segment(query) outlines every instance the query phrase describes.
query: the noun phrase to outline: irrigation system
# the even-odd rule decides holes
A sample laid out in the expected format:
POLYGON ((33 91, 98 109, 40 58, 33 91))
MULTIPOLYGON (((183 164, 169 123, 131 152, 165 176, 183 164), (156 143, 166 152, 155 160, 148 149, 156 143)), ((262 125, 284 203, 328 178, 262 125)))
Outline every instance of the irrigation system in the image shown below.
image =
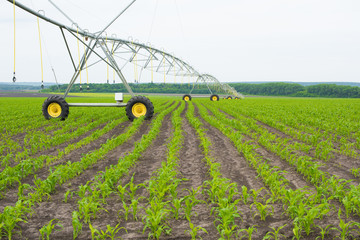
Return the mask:
MULTIPOLYGON (((121 12, 100 31, 92 33, 82 28, 76 23, 62 10, 53 2, 49 1, 60 13, 72 23, 71 26, 66 25, 47 17, 40 11, 36 11, 15 0, 5 0, 10 3, 35 16, 58 27, 60 31, 73 66, 74 72, 69 82, 69 84, 63 96, 56 96, 50 97, 43 103, 43 113, 46 119, 57 118, 66 119, 69 113, 69 107, 126 107, 126 114, 130 120, 143 116, 149 120, 153 114, 153 106, 151 102, 147 97, 135 95, 123 74, 122 69, 129 63, 133 63, 142 70, 148 70, 159 73, 164 74, 164 82, 166 75, 185 76, 197 78, 189 94, 183 95, 183 100, 188 101, 192 99, 191 95, 196 85, 205 85, 209 91, 211 101, 219 101, 219 95, 212 93, 214 91, 225 94, 227 98, 242 98, 244 97, 228 84, 219 82, 215 77, 209 74, 201 74, 189 64, 181 59, 161 49, 157 49, 149 44, 142 44, 131 39, 126 40, 118 38, 115 34, 108 36, 105 31, 137 0, 132 0, 121 12), (95 65, 101 62, 104 62, 115 71, 131 96, 131 99, 126 103, 123 102, 121 93, 115 97, 116 103, 66 103, 66 98, 82 71, 95 65), (79 60, 76 61, 70 50, 69 44, 65 32, 67 32, 80 43, 85 46, 85 50, 79 60), (94 57, 92 56, 97 56, 96 61, 89 64, 89 59, 94 57), (120 60, 126 64, 120 65, 119 65, 120 60)), ((17 81, 14 72, 13 82, 17 81)))

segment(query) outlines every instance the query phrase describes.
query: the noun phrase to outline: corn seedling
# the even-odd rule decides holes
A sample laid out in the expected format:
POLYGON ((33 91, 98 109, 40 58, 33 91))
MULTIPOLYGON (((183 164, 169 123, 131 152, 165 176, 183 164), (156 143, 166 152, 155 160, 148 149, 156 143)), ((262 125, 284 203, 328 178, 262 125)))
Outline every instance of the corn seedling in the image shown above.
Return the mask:
POLYGON ((205 233, 208 234, 208 233, 205 228, 198 226, 195 227, 193 223, 190 220, 189 223, 190 230, 186 230, 185 233, 189 233, 191 237, 192 240, 196 240, 197 238, 198 237, 201 239, 203 239, 199 236, 198 235, 198 232, 201 231, 205 233))
POLYGON ((178 220, 182 203, 185 199, 186 198, 173 198, 172 203, 173 206, 172 211, 174 216, 176 220, 178 220))
POLYGON ((119 218, 120 216, 119 212, 120 213, 121 211, 124 215, 124 218, 126 222, 128 219, 128 217, 130 213, 130 209, 131 209, 130 205, 127 205, 126 202, 123 201, 122 203, 123 207, 123 210, 119 210, 118 212, 119 218))
POLYGON ((242 186, 242 199, 245 205, 246 204, 248 203, 248 198, 249 200, 250 194, 248 192, 248 190, 246 186, 242 186))
POLYGON ((55 227, 59 227, 62 229, 55 229, 56 231, 60 231, 64 228, 63 227, 58 219, 51 219, 49 223, 43 226, 39 231, 41 235, 42 240, 46 239, 49 240, 50 240, 50 236, 52 232, 55 227), (56 221, 57 222, 53 224, 54 221, 56 221))
POLYGON ((103 239, 106 239, 111 238, 109 239, 114 240, 115 238, 119 239, 123 239, 121 237, 117 237, 115 236, 119 231, 123 229, 127 234, 127 232, 126 228, 122 227, 119 227, 120 224, 118 224, 114 227, 112 227, 109 225, 105 226, 107 227, 106 232, 103 232, 101 229, 101 236, 105 238, 103 239))
POLYGON ((332 225, 329 225, 325 226, 325 228, 323 228, 320 226, 317 227, 321 230, 320 231, 321 236, 319 236, 314 240, 322 239, 320 240, 324 240, 327 235, 328 235, 330 230, 331 230, 332 225))
POLYGON ((73 234, 73 239, 76 239, 79 234, 81 233, 82 229, 82 224, 80 220, 79 212, 75 211, 73 211, 72 214, 72 218, 73 234))
POLYGON ((357 229, 360 229, 360 224, 357 222, 351 221, 346 223, 341 217, 341 209, 339 209, 338 216, 340 222, 339 224, 339 228, 332 228, 330 229, 335 230, 341 235, 336 237, 342 240, 344 240, 348 239, 348 237, 353 237, 352 232, 355 231, 354 227, 357 227, 357 229))
POLYGON ((264 236, 263 240, 272 239, 276 240, 280 240, 282 236, 283 237, 284 237, 286 236, 280 233, 281 229, 283 229, 287 224, 284 225, 276 228, 275 227, 271 227, 272 231, 266 232, 268 233, 264 236))
POLYGON ((137 217, 138 205, 139 201, 145 197, 140 197, 136 199, 135 198, 131 200, 131 202, 130 206, 132 210, 133 219, 136 221, 137 221, 137 217))
POLYGON ((257 225, 253 225, 255 226, 251 226, 246 229, 241 229, 238 231, 238 235, 239 234, 243 232, 246 234, 241 236, 240 237, 239 239, 242 239, 247 237, 248 240, 252 240, 252 235, 253 237, 254 232, 257 232, 257 225))
POLYGON ((101 235, 100 231, 97 229, 93 227, 91 223, 89 223, 89 227, 91 232, 91 239, 93 240, 100 239, 101 235))
POLYGON ((256 207, 257 211, 258 212, 253 213, 253 217, 256 217, 254 216, 259 215, 261 220, 264 222, 267 216, 272 216, 274 212, 274 210, 273 206, 269 205, 268 204, 269 199, 266 204, 263 204, 259 202, 256 202, 250 205, 250 209, 251 208, 254 206, 256 207))

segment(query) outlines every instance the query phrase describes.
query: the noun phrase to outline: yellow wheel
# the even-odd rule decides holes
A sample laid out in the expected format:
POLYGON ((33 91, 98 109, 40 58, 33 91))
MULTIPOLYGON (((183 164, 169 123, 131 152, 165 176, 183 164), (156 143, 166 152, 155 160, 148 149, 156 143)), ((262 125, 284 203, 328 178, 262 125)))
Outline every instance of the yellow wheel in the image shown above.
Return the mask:
POLYGON ((137 118, 142 117, 140 116, 145 116, 147 111, 147 110, 146 106, 142 103, 135 103, 132 107, 132 114, 137 118))
POLYGON ((64 120, 68 117, 69 111, 69 107, 67 103, 63 97, 59 96, 51 96, 45 100, 42 107, 42 111, 45 118, 46 119, 48 120, 52 118, 61 118, 59 119, 64 120))
POLYGON ((214 94, 210 96, 210 100, 213 101, 219 101, 219 96, 215 94, 214 94))
POLYGON ((190 95, 187 94, 183 96, 183 100, 186 101, 191 101, 191 99, 192 99, 190 95))
POLYGON ((147 97, 141 96, 135 96, 129 100, 126 106, 126 114, 131 122, 133 120, 142 116, 145 116, 145 119, 151 119, 154 113, 154 107, 152 103, 147 97))
POLYGON ((50 117, 54 118, 58 118, 61 114, 62 110, 60 104, 55 102, 51 103, 50 103, 47 109, 48 113, 50 116, 50 117))

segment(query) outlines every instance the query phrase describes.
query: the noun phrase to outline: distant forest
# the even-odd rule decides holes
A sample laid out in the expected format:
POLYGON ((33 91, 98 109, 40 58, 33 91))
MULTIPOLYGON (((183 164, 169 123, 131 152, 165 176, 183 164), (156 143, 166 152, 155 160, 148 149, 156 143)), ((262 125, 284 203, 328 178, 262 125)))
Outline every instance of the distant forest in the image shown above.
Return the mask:
MULTIPOLYGON (((322 84, 306 86, 294 83, 285 83, 277 82, 275 83, 262 83, 258 84, 240 83, 234 83, 228 84, 233 87, 240 93, 247 95, 272 96, 310 97, 348 98, 360 98, 360 87, 331 84, 322 84)), ((129 84, 135 93, 173 93, 184 94, 189 93, 193 86, 192 84, 170 84, 148 83, 135 84, 129 84)), ((127 91, 123 84, 89 84, 89 90, 87 90, 87 85, 83 83, 82 88, 84 92, 100 92, 104 93, 119 92, 127 92, 127 91)), ((208 94, 209 92, 206 86, 200 86, 196 86, 193 92, 195 94, 208 94)), ((58 92, 57 86, 52 86, 48 89, 44 89, 45 92, 58 92)), ((79 84, 75 84, 71 90, 71 92, 80 92, 80 88, 79 84)), ((68 85, 66 84, 60 86, 60 91, 64 92, 68 85)), ((222 92, 214 90, 215 93, 222 94, 222 92)))

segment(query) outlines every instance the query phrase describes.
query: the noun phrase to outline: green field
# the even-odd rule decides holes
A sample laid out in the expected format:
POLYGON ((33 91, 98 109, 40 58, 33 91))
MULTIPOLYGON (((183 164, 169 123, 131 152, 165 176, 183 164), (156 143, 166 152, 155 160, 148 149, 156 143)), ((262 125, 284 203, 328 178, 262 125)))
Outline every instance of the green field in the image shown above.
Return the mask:
MULTIPOLYGON (((241 100, 223 100, 213 102, 206 98, 194 98, 188 102, 181 101, 181 97, 162 97, 149 96, 156 110, 151 120, 137 119, 130 123, 123 108, 97 108, 71 107, 69 116, 64 122, 57 119, 45 120, 41 109, 45 98, 0 98, 0 239, 130 239, 335 239, 360 239, 360 100, 348 99, 248 98, 241 100)), ((114 102, 112 94, 84 94, 67 99, 68 102, 114 102)))

